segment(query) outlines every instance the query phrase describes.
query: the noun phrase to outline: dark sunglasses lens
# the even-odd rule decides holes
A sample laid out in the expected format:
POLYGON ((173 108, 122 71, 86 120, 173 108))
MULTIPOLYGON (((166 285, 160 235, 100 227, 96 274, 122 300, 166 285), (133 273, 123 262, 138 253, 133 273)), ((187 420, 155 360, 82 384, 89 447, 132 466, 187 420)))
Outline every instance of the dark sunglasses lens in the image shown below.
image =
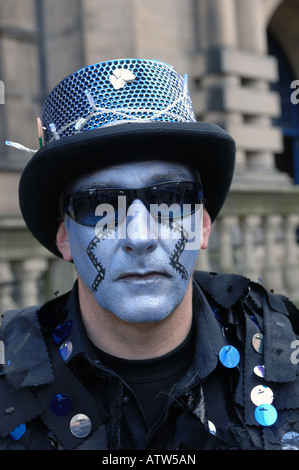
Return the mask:
POLYGON ((152 214, 163 218, 168 218, 171 212, 172 217, 179 217, 193 213, 196 209, 195 205, 200 202, 197 189, 195 184, 186 182, 186 183, 169 184, 159 185, 155 187, 149 188, 146 192, 147 205, 150 206, 152 214))
POLYGON ((80 223, 86 225, 95 226, 101 224, 106 225, 117 224, 118 220, 122 216, 120 208, 122 208, 122 204, 118 204, 119 200, 118 197, 124 193, 118 191, 104 190, 94 190, 96 191, 80 193, 74 196, 72 200, 75 219, 80 223))

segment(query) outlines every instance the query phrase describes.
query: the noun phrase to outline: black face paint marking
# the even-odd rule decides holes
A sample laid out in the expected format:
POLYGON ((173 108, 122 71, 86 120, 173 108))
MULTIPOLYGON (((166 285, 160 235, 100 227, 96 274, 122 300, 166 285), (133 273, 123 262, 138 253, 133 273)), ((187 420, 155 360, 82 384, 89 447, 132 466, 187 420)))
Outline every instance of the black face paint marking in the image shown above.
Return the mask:
POLYGON ((98 272, 98 274, 95 279, 92 285, 92 288, 93 292, 96 292, 99 285, 101 283, 105 276, 105 269, 102 265, 101 263, 93 252, 94 249, 101 240, 96 236, 95 236, 91 242, 89 244, 86 250, 86 252, 98 272))
POLYGON ((102 233, 101 237, 100 237, 96 235, 89 244, 86 250, 86 252, 98 272, 98 274, 95 279, 92 285, 92 288, 93 292, 96 292, 100 283, 102 282, 105 276, 105 269, 102 265, 98 258, 96 256, 93 251, 99 243, 105 239, 113 230, 111 229, 109 230, 104 231, 106 232, 100 232, 102 233))
POLYGON ((170 264, 175 270, 179 272, 182 278, 183 279, 187 280, 189 277, 187 271, 183 265, 179 262, 179 258, 183 251, 185 247, 187 240, 187 239, 184 234, 183 229, 181 229, 181 237, 177 243, 176 243, 174 251, 170 258, 170 264))

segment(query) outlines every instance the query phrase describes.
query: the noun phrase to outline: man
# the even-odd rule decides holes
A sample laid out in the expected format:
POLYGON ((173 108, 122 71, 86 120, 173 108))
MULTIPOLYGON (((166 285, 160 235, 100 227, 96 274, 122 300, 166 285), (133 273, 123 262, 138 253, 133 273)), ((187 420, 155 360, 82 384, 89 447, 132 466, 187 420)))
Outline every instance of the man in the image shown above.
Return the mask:
POLYGON ((20 204, 25 221, 36 238, 54 254, 75 265, 78 278, 72 291, 41 306, 4 314, 2 329, 6 358, 1 377, 1 449, 77 449, 130 450, 265 449, 298 448, 299 427, 297 363, 290 358, 298 330, 298 312, 288 299, 272 295, 262 287, 241 276, 193 272, 198 250, 207 248, 211 227, 226 198, 233 174, 235 147, 233 140, 217 125, 195 122, 186 79, 182 79, 170 65, 151 60, 128 59, 106 62, 87 67, 66 78, 50 94, 43 107, 42 120, 44 144, 27 165, 20 180, 20 204))

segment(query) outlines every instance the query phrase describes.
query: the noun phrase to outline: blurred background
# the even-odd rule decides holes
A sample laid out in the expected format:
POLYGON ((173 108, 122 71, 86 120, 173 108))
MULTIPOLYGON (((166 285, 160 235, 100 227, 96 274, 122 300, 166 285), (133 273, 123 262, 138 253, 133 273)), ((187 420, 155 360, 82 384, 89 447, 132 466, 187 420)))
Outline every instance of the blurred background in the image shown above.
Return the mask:
MULTIPOLYGON (((231 193, 219 218, 214 225, 209 249, 199 253, 197 269, 241 273, 273 290, 288 295, 293 302, 299 302, 299 105, 291 103, 292 84, 299 76, 299 0, 0 0, 0 77, 5 89, 5 102, 0 104, 0 311, 40 303, 71 288, 76 275, 71 265, 55 258, 35 241, 26 228, 18 208, 18 183, 22 169, 32 155, 4 145, 5 140, 15 141, 33 149, 38 149, 36 118, 40 115, 41 104, 53 87, 66 76, 84 66, 110 59, 132 57, 162 60, 174 66, 179 73, 189 75, 189 88, 198 120, 214 122, 226 129, 237 142, 237 165, 231 193)), ((191 148, 185 152, 197 152, 200 157, 200 148, 191 148)))

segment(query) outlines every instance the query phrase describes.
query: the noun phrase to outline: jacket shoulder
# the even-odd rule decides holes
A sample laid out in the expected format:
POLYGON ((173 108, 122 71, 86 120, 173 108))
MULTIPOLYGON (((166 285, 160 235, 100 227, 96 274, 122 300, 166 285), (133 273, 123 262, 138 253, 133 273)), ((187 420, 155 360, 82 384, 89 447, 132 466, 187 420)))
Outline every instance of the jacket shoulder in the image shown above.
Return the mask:
POLYGON ((3 316, 0 334, 0 338, 4 345, 5 363, 2 369, 1 375, 5 375, 8 382, 16 389, 27 387, 43 385, 53 381, 53 375, 46 345, 40 323, 39 315, 42 310, 45 310, 45 314, 53 315, 55 319, 55 312, 61 311, 60 297, 41 306, 32 306, 17 310, 7 311, 3 316))
POLYGON ((286 315, 290 318, 295 331, 299 331, 299 310, 290 299, 283 295, 274 293, 268 290, 261 284, 253 281, 241 275, 235 274, 196 271, 194 274, 194 281, 199 285, 212 301, 216 302, 221 307, 228 309, 235 305, 238 301, 247 299, 247 304, 252 304, 256 310, 263 310, 266 305, 273 311, 286 315))
POLYGON ((218 305, 228 309, 237 302, 240 298, 248 293, 249 287, 251 281, 246 277, 235 274, 219 273, 213 272, 195 271, 193 276, 194 280, 208 296, 210 299, 215 301, 218 305))

